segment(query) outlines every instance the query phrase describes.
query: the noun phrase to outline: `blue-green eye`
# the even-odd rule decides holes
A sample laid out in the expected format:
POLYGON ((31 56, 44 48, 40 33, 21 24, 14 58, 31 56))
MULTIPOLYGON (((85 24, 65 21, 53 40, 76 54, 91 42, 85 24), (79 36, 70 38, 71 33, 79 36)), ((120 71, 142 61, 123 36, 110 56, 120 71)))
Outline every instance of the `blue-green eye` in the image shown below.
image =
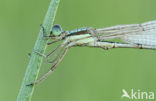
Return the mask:
POLYGON ((55 25, 52 27, 52 31, 51 32, 53 33, 50 33, 54 36, 58 36, 62 33, 62 29, 60 25, 55 25))

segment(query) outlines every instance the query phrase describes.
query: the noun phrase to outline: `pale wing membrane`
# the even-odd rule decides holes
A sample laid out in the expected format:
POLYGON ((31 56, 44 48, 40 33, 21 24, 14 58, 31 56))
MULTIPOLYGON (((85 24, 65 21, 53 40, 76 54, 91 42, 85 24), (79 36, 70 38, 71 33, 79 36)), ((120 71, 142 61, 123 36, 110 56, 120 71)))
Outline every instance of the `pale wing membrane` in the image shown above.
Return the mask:
POLYGON ((140 24, 136 24, 124 25, 120 25, 107 28, 96 29, 97 37, 100 40, 105 40, 110 39, 119 38, 123 40, 128 43, 140 44, 149 45, 156 45, 156 21, 151 21, 149 22, 148 22, 140 24))
POLYGON ((151 31, 148 31, 142 32, 132 35, 126 35, 120 38, 126 42, 131 43, 137 44, 150 45, 156 45, 156 30, 154 31, 155 30, 151 31))
POLYGON ((138 25, 140 24, 132 24, 128 25, 119 25, 111 27, 105 28, 96 29, 96 35, 94 36, 96 36, 101 40, 111 39, 118 38, 127 34, 134 34, 134 33, 142 31, 142 28, 138 25))

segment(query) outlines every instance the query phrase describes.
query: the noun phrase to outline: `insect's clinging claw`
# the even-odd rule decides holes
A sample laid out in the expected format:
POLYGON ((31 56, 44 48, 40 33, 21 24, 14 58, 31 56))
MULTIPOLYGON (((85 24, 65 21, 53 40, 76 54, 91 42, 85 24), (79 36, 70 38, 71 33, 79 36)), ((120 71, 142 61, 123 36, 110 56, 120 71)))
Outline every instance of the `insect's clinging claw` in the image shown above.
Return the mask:
POLYGON ((46 59, 47 57, 47 55, 43 54, 40 52, 36 50, 32 51, 40 55, 41 56, 45 57, 46 59))
POLYGON ((29 83, 31 84, 27 84, 26 86, 34 86, 34 83, 29 83))
POLYGON ((47 40, 51 38, 50 36, 46 36, 45 33, 45 29, 43 25, 44 24, 40 24, 40 26, 42 33, 44 39, 47 40))
POLYGON ((44 24, 40 24, 40 27, 42 31, 43 35, 44 36, 45 36, 44 33, 45 33, 45 29, 43 25, 44 24))
POLYGON ((31 53, 28 53, 29 59, 31 57, 31 53))

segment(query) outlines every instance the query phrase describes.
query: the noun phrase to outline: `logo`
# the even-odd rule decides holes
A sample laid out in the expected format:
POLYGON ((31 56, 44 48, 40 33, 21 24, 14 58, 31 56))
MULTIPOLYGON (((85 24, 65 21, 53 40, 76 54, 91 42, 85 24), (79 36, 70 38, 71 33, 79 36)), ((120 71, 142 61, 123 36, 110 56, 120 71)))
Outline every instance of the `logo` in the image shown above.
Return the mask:
POLYGON ((142 100, 154 100, 154 92, 150 91, 151 92, 141 91, 140 89, 136 90, 132 89, 128 91, 127 91, 124 89, 122 89, 122 94, 121 98, 127 99, 125 98, 133 100, 137 99, 142 100))

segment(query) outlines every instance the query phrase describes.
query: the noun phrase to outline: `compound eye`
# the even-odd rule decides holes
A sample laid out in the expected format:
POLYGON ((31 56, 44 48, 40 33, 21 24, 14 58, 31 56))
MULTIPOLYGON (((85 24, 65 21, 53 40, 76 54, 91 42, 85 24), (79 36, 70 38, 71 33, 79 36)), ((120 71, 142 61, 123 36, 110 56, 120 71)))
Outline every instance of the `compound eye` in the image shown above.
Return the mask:
POLYGON ((62 33, 62 29, 60 25, 55 25, 52 27, 52 31, 51 32, 53 33, 50 33, 54 36, 58 36, 62 33))

